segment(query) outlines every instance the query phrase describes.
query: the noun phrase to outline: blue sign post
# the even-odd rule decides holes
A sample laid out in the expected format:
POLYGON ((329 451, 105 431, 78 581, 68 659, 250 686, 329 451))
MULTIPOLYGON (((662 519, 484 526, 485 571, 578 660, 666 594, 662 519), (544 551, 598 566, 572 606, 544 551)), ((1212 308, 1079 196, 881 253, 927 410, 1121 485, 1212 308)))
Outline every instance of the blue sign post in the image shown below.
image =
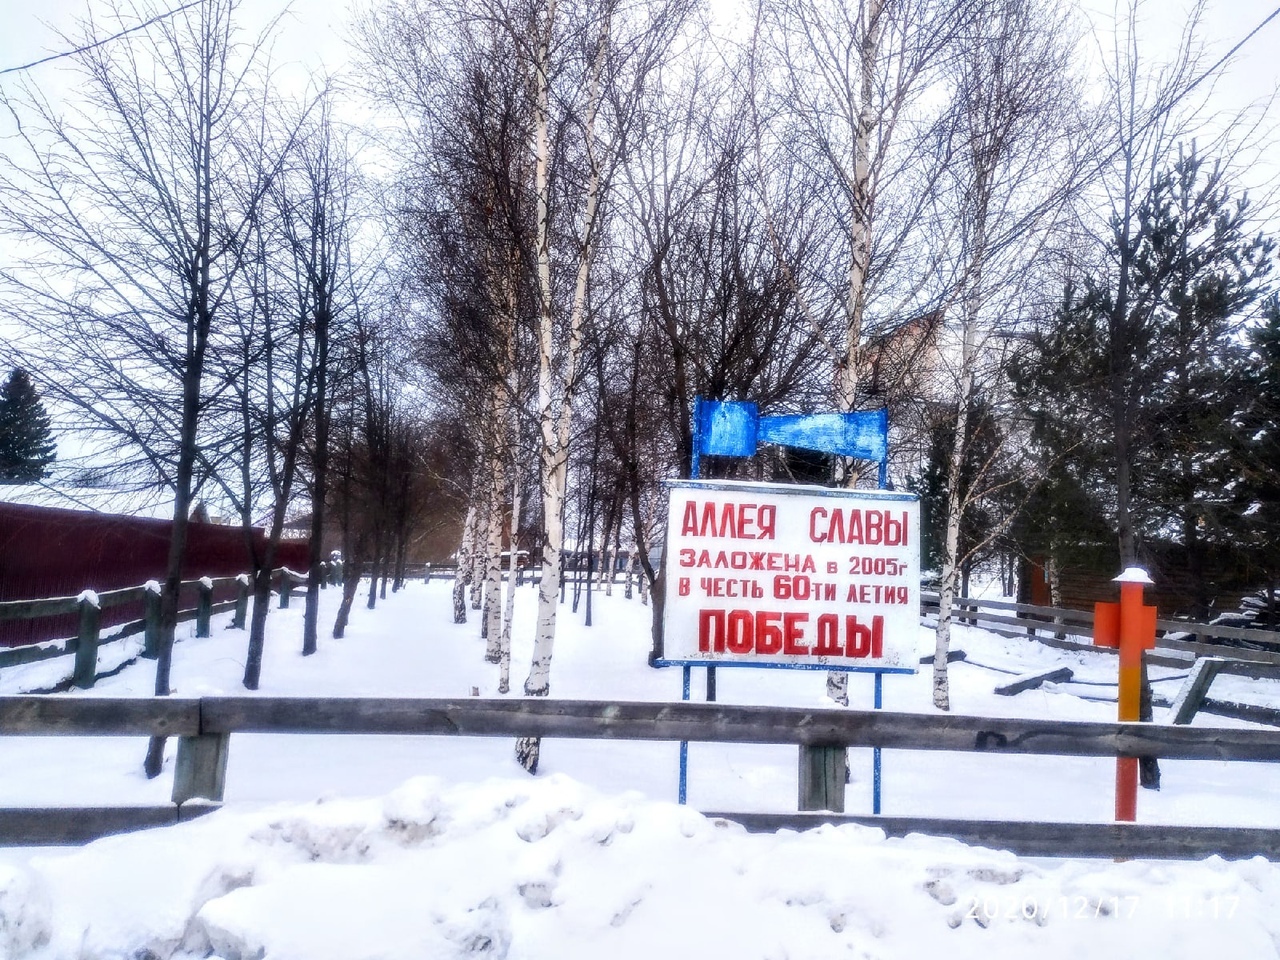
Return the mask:
MULTIPOLYGON (((750 457, 764 442, 874 462, 879 464, 878 480, 881 491, 887 487, 888 428, 887 409, 863 412, 786 415, 760 417, 756 403, 746 402, 708 401, 697 397, 694 405, 691 473, 693 480, 699 480, 702 456, 750 457)), ((884 673, 910 673, 913 669, 896 667, 861 667, 839 663, 820 666, 792 664, 721 664, 736 666, 763 666, 873 673, 874 677, 874 709, 881 709, 884 673)), ((690 700, 692 666, 705 664, 707 671, 707 700, 715 700, 715 664, 684 661, 655 661, 655 666, 682 665, 682 700, 690 700)), ((873 814, 881 813, 881 749, 873 748, 873 814)), ((679 803, 687 800, 688 743, 680 743, 679 803)))

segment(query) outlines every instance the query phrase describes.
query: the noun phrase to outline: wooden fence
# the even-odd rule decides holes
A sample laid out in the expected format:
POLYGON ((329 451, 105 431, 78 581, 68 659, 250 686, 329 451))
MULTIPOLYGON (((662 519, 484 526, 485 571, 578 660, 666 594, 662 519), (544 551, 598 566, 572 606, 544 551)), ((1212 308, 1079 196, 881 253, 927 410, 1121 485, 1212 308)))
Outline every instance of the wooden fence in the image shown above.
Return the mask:
MULTIPOLYGON (((87 587, 104 593, 141 584, 166 569, 173 523, 166 520, 0 502, 0 602, 75 595, 87 587)), ((180 579, 193 581, 203 576, 226 578, 251 568, 253 555, 262 556, 267 544, 263 529, 192 521, 189 525, 180 579)), ((0 622, 0 647, 34 644, 75 635, 78 618, 74 615, 0 622)), ((282 539, 276 547, 275 565, 305 570, 309 563, 310 547, 306 539, 282 539)), ((132 618, 134 611, 126 606, 103 610, 101 624, 113 628, 132 618)))
MULTIPOLYGON (((79 614, 78 636, 67 639, 0 649, 0 668, 26 664, 74 654, 75 660, 71 681, 74 686, 85 689, 93 687, 97 678, 97 656, 100 647, 142 633, 144 637, 142 656, 153 659, 157 654, 159 637, 159 593, 154 584, 95 593, 87 591, 76 597, 0 602, 0 622, 79 614), (143 617, 119 625, 106 637, 101 634, 99 623, 102 610, 126 604, 142 605, 143 617)), ((239 629, 245 626, 250 590, 248 575, 235 577, 209 578, 183 582, 182 587, 197 592, 197 605, 179 611, 178 622, 195 620, 197 638, 210 636, 210 618, 216 613, 234 611, 232 626, 239 629), (214 593, 220 588, 235 587, 237 595, 234 600, 214 603, 214 593)), ((293 588, 306 583, 307 577, 284 568, 278 568, 271 573, 279 582, 279 604, 287 608, 293 588)), ((325 564, 321 584, 332 579, 333 572, 325 564)))
MULTIPOLYGON (((211 697, 130 699, 20 696, 0 698, 0 735, 103 735, 178 736, 172 804, 159 807, 0 809, 0 845, 79 842, 108 833, 188 819, 214 809, 223 798, 232 733, 371 734, 498 737, 539 736, 555 738, 795 744, 803 751, 870 747, 915 750, 1109 757, 1120 755, 1263 762, 1280 762, 1280 732, 1128 723, 1078 722, 844 710, 737 706, 712 703, 654 703, 541 700, 211 697)), ((708 813, 760 830, 846 823, 872 824, 892 835, 925 833, 1008 849, 1025 855, 1158 857, 1162 858, 1280 856, 1280 829, 1148 825, 1144 824, 1012 822, 808 813, 708 813)))
MULTIPOLYGON (((1011 601, 960 597, 953 601, 952 614, 957 621, 983 626, 998 632, 1032 637, 1047 645, 1069 649, 1108 650, 1092 646, 1094 612, 1016 603, 1011 601)), ((1157 650, 1167 651, 1167 655, 1147 654, 1148 661, 1158 665, 1185 667, 1197 656, 1229 656, 1236 659, 1280 664, 1280 632, 1209 624, 1189 621, 1157 619, 1157 650)), ((922 614, 937 614, 939 602, 938 594, 924 593, 922 597, 922 614)))

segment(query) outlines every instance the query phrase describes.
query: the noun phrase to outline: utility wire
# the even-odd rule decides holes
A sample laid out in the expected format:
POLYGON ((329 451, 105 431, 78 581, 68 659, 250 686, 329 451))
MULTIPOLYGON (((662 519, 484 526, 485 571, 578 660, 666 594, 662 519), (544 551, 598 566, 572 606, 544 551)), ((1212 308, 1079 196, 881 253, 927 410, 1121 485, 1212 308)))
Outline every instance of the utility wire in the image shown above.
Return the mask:
MULTIPOLYGON (((1184 89, 1179 92, 1166 104, 1158 109, 1154 116, 1162 116, 1166 115, 1204 81, 1213 75, 1270 22, 1280 15, 1280 7, 1277 7, 1210 67, 1203 71, 1184 89)), ((1104 165, 1122 152, 1123 146, 1118 146, 1099 163, 1104 165)))
POLYGON ((1242 39, 1238 42, 1225 54, 1191 83, 1178 97, 1175 103, 1187 95, 1198 85, 1214 73, 1226 63, 1265 26, 1280 15, 1280 7, 1277 7, 1242 39))
POLYGON ((26 64, 8 68, 0 69, 0 76, 27 70, 49 62, 88 51, 137 31, 144 29, 158 22, 190 8, 199 5, 203 0, 193 0, 181 6, 157 15, 146 21, 121 31, 113 35, 75 49, 54 54, 26 64))

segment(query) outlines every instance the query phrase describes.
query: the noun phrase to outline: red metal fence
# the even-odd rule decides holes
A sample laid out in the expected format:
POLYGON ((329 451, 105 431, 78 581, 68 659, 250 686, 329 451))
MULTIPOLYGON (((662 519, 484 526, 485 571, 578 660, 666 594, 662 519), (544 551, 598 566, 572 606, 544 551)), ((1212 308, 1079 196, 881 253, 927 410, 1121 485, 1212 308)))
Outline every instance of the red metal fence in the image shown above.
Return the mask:
MULTIPOLYGON (((138 585, 163 578, 172 521, 5 503, 0 502, 0 601, 77 595, 85 589, 101 591, 138 585)), ((225 577, 250 571, 252 560, 244 532, 240 527, 191 522, 182 578, 225 577)), ((75 616, 0 623, 0 646, 13 646, 75 635, 77 625, 75 616)), ((305 572, 309 564, 309 546, 306 540, 282 541, 274 564, 305 572)), ((103 611, 102 629, 142 616, 129 605, 103 611)), ((254 536, 258 550, 264 549, 264 534, 255 529, 254 536)))

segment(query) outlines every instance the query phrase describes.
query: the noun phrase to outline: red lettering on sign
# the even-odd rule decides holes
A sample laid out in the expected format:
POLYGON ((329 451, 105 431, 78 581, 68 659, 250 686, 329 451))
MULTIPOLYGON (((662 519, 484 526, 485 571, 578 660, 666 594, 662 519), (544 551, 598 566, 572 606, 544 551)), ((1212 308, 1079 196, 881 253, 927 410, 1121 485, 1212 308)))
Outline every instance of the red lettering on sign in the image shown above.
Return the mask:
POLYGON ((860 624, 856 616, 845 616, 846 657, 857 658, 873 657, 878 658, 883 655, 883 625, 884 621, 882 616, 873 616, 871 626, 860 624))
POLYGON ((817 644, 812 653, 818 656, 837 656, 841 654, 842 650, 839 638, 839 617, 835 614, 828 613, 819 616, 817 622, 817 644))
POLYGON ((808 613, 785 613, 784 618, 784 645, 783 652, 788 655, 797 656, 809 655, 809 647, 800 643, 804 636, 804 624, 809 620, 808 613))
POLYGON ((699 502, 695 500, 685 502, 680 535, 688 537, 707 537, 733 539, 775 539, 776 507, 770 504, 699 502))
POLYGON ((750 612, 742 610, 734 610, 728 614, 728 631, 727 646, 730 652, 737 654, 746 654, 752 651, 754 640, 754 618, 750 612))
POLYGON ((756 653, 768 655, 778 653, 782 650, 783 634, 781 626, 782 615, 778 612, 758 611, 755 616, 756 653))
POLYGON ((909 538, 909 524, 907 511, 901 511, 896 515, 888 510, 871 510, 816 507, 810 511, 809 535, 812 542, 898 546, 905 545, 909 538))
POLYGON ((699 650, 704 653, 711 652, 723 653, 725 649, 725 615, 723 610, 699 610, 699 650))
POLYGON ((703 609, 698 612, 698 650, 706 654, 758 655, 764 657, 780 654, 790 657, 881 659, 884 654, 884 617, 879 615, 870 618, 870 623, 861 622, 857 616, 826 613, 816 618, 816 643, 806 643, 810 614, 805 612, 754 611, 743 609, 703 609))

